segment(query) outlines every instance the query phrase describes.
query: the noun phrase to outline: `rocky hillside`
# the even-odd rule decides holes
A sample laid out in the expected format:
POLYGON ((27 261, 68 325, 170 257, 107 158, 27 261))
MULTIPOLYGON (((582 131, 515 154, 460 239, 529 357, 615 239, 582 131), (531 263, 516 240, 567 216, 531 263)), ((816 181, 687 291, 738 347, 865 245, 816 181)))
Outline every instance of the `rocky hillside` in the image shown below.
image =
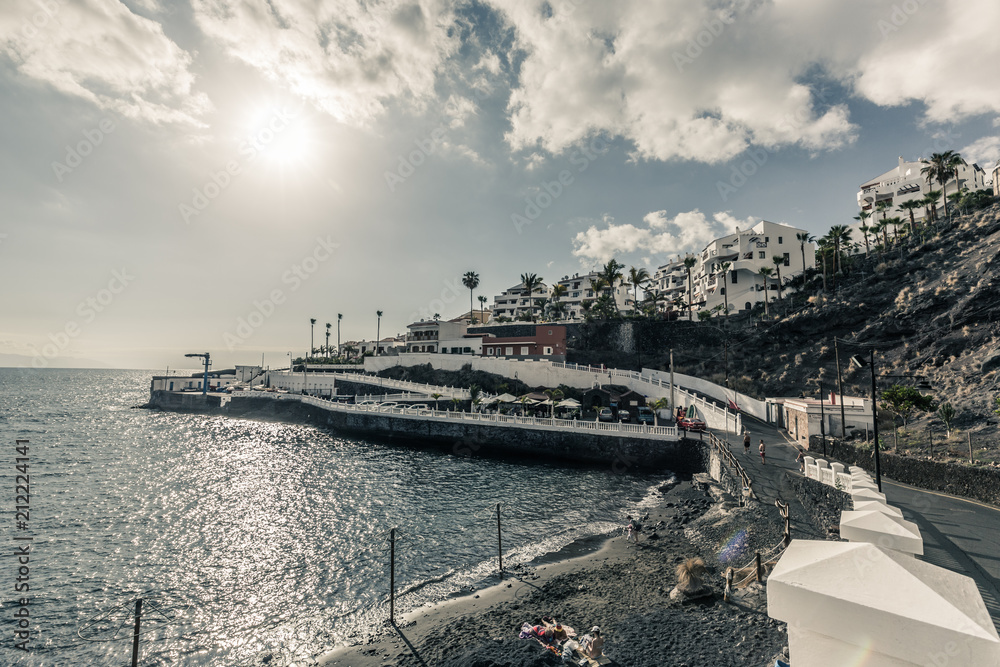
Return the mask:
MULTIPOLYGON (((828 275, 825 293, 820 276, 813 279, 801 293, 771 309, 770 318, 739 316, 730 317, 727 351, 722 343, 717 319, 709 323, 671 323, 691 327, 704 326, 704 336, 691 343, 673 343, 676 370, 724 383, 727 364, 731 386, 757 396, 818 396, 820 381, 828 392, 837 385, 834 338, 841 339, 840 360, 845 394, 870 395, 870 373, 850 366, 849 357, 874 348, 878 375, 880 391, 894 384, 931 384, 920 391, 955 407, 959 432, 946 441, 944 425, 933 415, 916 415, 899 446, 924 454, 935 436, 939 454, 943 443, 959 450, 970 431, 982 458, 997 458, 999 440, 994 399, 1000 391, 1000 206, 996 206, 940 224, 942 229, 921 239, 893 241, 886 252, 855 256, 835 283, 828 275)), ((602 350, 588 345, 574 352, 572 360, 636 368, 635 346, 613 346, 602 350)), ((644 367, 668 368, 667 350, 655 343, 641 346, 644 367)))

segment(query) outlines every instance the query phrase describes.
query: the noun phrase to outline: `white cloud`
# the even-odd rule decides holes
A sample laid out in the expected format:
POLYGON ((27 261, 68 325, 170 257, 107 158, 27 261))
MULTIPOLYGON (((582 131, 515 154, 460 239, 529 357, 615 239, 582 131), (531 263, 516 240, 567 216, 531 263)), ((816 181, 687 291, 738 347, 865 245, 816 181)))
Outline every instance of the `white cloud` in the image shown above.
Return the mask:
POLYGON ((602 229, 593 224, 585 231, 577 233, 573 240, 573 254, 581 259, 605 262, 611 258, 640 251, 661 257, 700 251, 714 239, 733 232, 738 228, 750 228, 755 222, 751 219, 741 220, 726 212, 717 212, 710 219, 699 210, 679 213, 672 218, 663 210, 648 213, 643 219, 645 226, 637 226, 629 223, 615 224, 614 219, 607 215, 603 220, 606 226, 602 229))
POLYGON ((193 91, 194 77, 190 70, 191 56, 165 36, 160 24, 134 14, 123 4, 96 0, 47 0, 42 2, 5 3, 0 13, 0 46, 22 75, 47 83, 66 94, 83 98, 102 108, 129 117, 160 123, 182 123, 202 125, 200 118, 210 106, 206 95, 193 91))
POLYGON ((1000 160, 1000 136, 995 135, 983 137, 969 145, 958 151, 969 164, 977 163, 987 171, 1000 160))
POLYGON ((443 0, 423 0, 375 2, 352 0, 318 3, 308 0, 193 0, 196 20, 205 33, 225 46, 228 52, 299 94, 341 121, 364 126, 383 113, 388 100, 403 100, 419 111, 435 94, 434 86, 439 67, 458 46, 458 38, 448 30, 453 22, 450 3, 443 0))
POLYGON ((528 53, 510 103, 511 129, 506 138, 513 149, 561 152, 599 131, 633 141, 636 159, 654 160, 687 159, 713 163, 730 159, 752 144, 773 147, 795 145, 813 151, 837 148, 855 139, 856 131, 843 100, 828 100, 824 91, 808 82, 818 76, 838 82, 856 94, 880 105, 903 105, 915 101, 926 103, 926 120, 942 122, 977 113, 1000 110, 1000 94, 995 65, 1000 58, 1000 40, 995 39, 995 26, 1000 24, 1000 4, 992 0, 950 0, 914 3, 915 13, 898 15, 902 4, 895 0, 814 0, 808 3, 783 0, 684 0, 551 3, 556 13, 544 20, 537 1, 495 0, 518 30, 518 45, 528 53))

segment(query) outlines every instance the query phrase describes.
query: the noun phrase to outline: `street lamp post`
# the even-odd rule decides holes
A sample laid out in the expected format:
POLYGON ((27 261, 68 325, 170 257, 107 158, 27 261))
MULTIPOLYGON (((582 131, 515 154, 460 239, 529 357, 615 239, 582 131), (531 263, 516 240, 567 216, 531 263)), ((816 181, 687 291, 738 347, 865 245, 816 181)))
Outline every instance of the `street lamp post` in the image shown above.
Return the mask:
POLYGON ((872 399, 874 450, 876 481, 878 490, 881 494, 882 489, 880 463, 880 447, 878 431, 877 406, 877 394, 876 379, 874 361, 874 348, 869 350, 870 357, 868 361, 856 355, 851 357, 851 364, 860 369, 868 365, 871 375, 872 399))
POLYGON ((210 363, 210 353, 193 353, 185 354, 185 357, 195 357, 202 358, 204 365, 203 388, 203 396, 207 396, 208 376, 208 371, 210 363))

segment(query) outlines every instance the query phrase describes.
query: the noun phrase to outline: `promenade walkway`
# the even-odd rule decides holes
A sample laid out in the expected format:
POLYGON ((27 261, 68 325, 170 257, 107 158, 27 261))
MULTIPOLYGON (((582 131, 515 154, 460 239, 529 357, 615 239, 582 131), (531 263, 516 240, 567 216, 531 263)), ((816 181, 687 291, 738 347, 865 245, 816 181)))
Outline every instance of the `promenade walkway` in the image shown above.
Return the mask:
MULTIPOLYGON (((897 483, 883 476, 883 490, 889 503, 899 508, 907 520, 915 522, 921 529, 925 553, 920 559, 973 578, 995 625, 1000 631, 1000 508, 975 501, 897 483)), ((776 496, 788 500, 794 497, 790 489, 783 488, 784 472, 800 475, 795 459, 798 451, 786 438, 783 432, 771 426, 754 425, 751 434, 753 444, 751 454, 743 464, 752 479, 755 492, 764 502, 772 502, 776 496), (762 464, 756 449, 760 438, 766 442, 767 464, 762 464)), ((814 530, 804 520, 804 510, 792 503, 792 538, 813 538, 814 530)), ((730 436, 734 451, 742 458, 742 439, 737 444, 735 436, 730 436)))

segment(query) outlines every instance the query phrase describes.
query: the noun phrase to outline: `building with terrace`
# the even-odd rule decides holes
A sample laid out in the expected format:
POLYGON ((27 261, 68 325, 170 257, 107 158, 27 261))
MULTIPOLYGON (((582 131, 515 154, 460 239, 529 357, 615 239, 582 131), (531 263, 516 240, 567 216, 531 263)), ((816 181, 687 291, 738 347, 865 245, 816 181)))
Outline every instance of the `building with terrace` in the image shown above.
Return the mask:
POLYGON ((747 311, 766 299, 770 301, 778 298, 778 271, 784 291, 790 279, 815 266, 815 244, 809 243, 801 244, 796 236, 805 230, 762 220, 748 230, 742 230, 715 240, 694 256, 695 262, 691 270, 691 288, 689 293, 687 268, 682 258, 661 267, 655 272, 651 289, 657 289, 657 303, 669 308, 679 296, 683 304, 681 310, 691 303, 693 311, 724 309, 727 302, 731 313, 747 311), (763 267, 771 268, 775 275, 766 278, 758 272, 763 267), (781 263, 776 267, 774 258, 781 257, 781 263), (723 276, 724 263, 730 264, 723 276))
MULTIPOLYGON (((863 212, 876 214, 879 202, 885 202, 889 205, 885 212, 886 217, 902 216, 908 219, 909 213, 900 208, 900 204, 912 200, 922 200, 930 190, 942 190, 941 186, 935 181, 928 183, 926 176, 920 172, 927 165, 920 161, 907 161, 900 156, 896 167, 862 184, 857 195, 858 205, 863 212)), ((958 166, 957 189, 953 180, 948 183, 947 194, 952 194, 960 190, 977 190, 986 188, 986 172, 977 164, 958 166)), ((926 214, 924 207, 913 209, 914 219, 923 219, 926 214)), ((943 206, 944 192, 937 204, 939 208, 943 206)))
MULTIPOLYGON (((565 287, 565 295, 560 297, 556 301, 563 304, 558 319, 571 320, 580 320, 584 318, 583 302, 593 302, 599 295, 595 294, 592 285, 599 275, 596 271, 583 275, 575 274, 571 277, 566 275, 556 284, 565 287)), ((623 283, 619 283, 609 292, 614 298, 619 310, 623 311, 630 310, 633 306, 632 294, 623 283)))
POLYGON ((482 336, 477 334, 467 334, 468 324, 463 321, 422 320, 408 325, 409 332, 406 336, 406 347, 405 352, 411 353, 472 354, 480 354, 482 347, 482 336))
POLYGON ((529 295, 523 284, 520 283, 509 288, 494 298, 494 305, 492 310, 494 319, 498 320, 502 318, 513 320, 523 317, 538 317, 541 313, 536 300, 549 298, 550 291, 548 285, 542 284, 529 295))
POLYGON ((567 332, 565 326, 541 324, 534 327, 534 333, 520 336, 500 337, 487 336, 481 339, 482 351, 482 356, 489 357, 498 357, 523 360, 535 360, 566 361, 566 350, 567 332))

